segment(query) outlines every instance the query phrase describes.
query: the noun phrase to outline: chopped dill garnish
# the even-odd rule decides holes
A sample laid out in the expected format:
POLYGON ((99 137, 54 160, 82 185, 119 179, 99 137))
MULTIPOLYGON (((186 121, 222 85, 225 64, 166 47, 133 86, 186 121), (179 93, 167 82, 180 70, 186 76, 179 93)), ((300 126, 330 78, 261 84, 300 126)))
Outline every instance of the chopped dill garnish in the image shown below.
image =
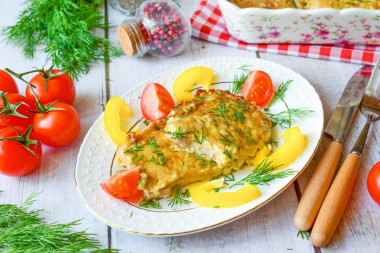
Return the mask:
POLYGON ((133 211, 131 212, 129 217, 132 218, 133 214, 133 211))
POLYGON ((219 192, 220 188, 216 188, 215 187, 214 192, 219 192))
POLYGON ((146 119, 142 122, 147 126, 149 125, 149 124, 147 120, 146 119))
POLYGON ((200 97, 196 97, 195 100, 195 101, 200 102, 207 97, 203 96, 198 96, 200 97))
POLYGON ((155 136, 153 139, 149 139, 147 140, 151 143, 148 144, 151 148, 153 152, 154 153, 155 153, 155 149, 160 146, 156 143, 157 138, 155 136))
POLYGON ((137 187, 139 189, 141 189, 146 186, 147 182, 147 181, 146 177, 142 177, 142 179, 138 182, 137 187))
POLYGON ((230 159, 232 159, 232 151, 227 149, 222 153, 224 154, 230 159))
POLYGON ((243 129, 240 129, 236 130, 236 132, 239 136, 240 134, 242 130, 243 129))
POLYGON ((154 128, 155 130, 159 130, 159 128, 156 123, 155 121, 154 124, 154 128))
POLYGON ((230 188, 231 188, 236 185, 243 185, 245 181, 247 183, 248 183, 252 185, 269 185, 269 182, 275 179, 280 178, 284 178, 293 174, 296 173, 295 171, 290 169, 282 170, 278 172, 274 173, 274 171, 280 167, 282 165, 273 165, 272 162, 265 159, 256 167, 253 170, 248 176, 232 185, 230 188))
POLYGON ((212 207, 214 208, 220 208, 220 206, 216 205, 214 206, 212 207))
POLYGON ((201 135, 199 139, 198 137, 195 133, 194 135, 195 141, 201 145, 202 145, 205 140, 206 140, 206 136, 204 134, 204 129, 202 125, 201 131, 201 135))
POLYGON ((192 154, 196 159, 201 161, 204 164, 202 165, 209 166, 213 165, 216 163, 212 161, 213 157, 209 160, 204 159, 202 156, 205 156, 205 154, 198 155, 197 153, 193 152, 189 154, 189 156, 190 158, 192 154))
POLYGON ((283 99, 284 99, 285 93, 287 90, 290 83, 294 81, 292 80, 288 80, 288 81, 281 83, 278 89, 269 105, 265 108, 265 111, 268 111, 270 107, 278 101, 278 100, 283 99))
POLYGON ((124 153, 128 153, 135 154, 138 152, 143 151, 144 147, 147 144, 144 144, 138 145, 137 142, 135 142, 133 147, 124 151, 124 153))
POLYGON ((302 239, 306 239, 309 240, 310 238, 311 232, 309 231, 300 231, 297 233, 297 237, 301 236, 302 239))
POLYGON ((138 155, 136 153, 135 156, 131 159, 133 164, 136 166, 137 166, 136 159, 137 157, 138 159, 138 155))
POLYGON ((238 121, 239 119, 240 123, 243 123, 245 118, 244 113, 243 115, 244 109, 241 110, 236 110, 231 113, 231 117, 236 121, 238 121))
POLYGON ((251 142, 253 144, 257 141, 253 139, 252 140, 250 127, 248 127, 248 135, 246 136, 246 140, 247 142, 251 142))
POLYGON ((276 114, 267 113, 267 114, 270 118, 272 123, 272 127, 276 125, 279 125, 282 129, 286 129, 291 127, 292 124, 296 123, 298 119, 303 117, 315 111, 311 110, 302 108, 298 108, 296 109, 289 109, 276 114))
POLYGON ((248 100, 244 99, 241 100, 237 102, 236 103, 235 105, 239 108, 241 108, 246 109, 246 108, 248 105, 248 100))
POLYGON ((251 72, 250 67, 250 66, 246 64, 238 68, 242 73, 234 75, 234 79, 232 84, 232 88, 230 85, 229 89, 231 93, 235 94, 239 94, 241 91, 243 87, 244 83, 248 77, 251 72))
POLYGON ((277 148, 278 146, 278 141, 275 141, 275 140, 271 138, 270 140, 270 144, 274 144, 277 148))
POLYGON ((192 132, 193 131, 184 131, 186 132, 181 131, 181 127, 180 126, 175 130, 177 131, 171 132, 169 131, 164 133, 171 135, 171 139, 178 140, 180 140, 184 138, 185 136, 186 135, 192 132))
POLYGON ((193 203, 189 200, 187 199, 185 199, 190 197, 190 193, 188 189, 186 189, 182 194, 180 187, 177 186, 175 193, 173 197, 169 203, 168 202, 168 206, 172 208, 173 209, 177 209, 178 205, 188 204, 193 203))
POLYGON ((127 169, 120 169, 122 170, 117 170, 116 173, 117 174, 122 172, 126 170, 127 169))
POLYGON ((224 184, 229 185, 227 182, 231 182, 235 181, 235 178, 233 174, 229 174, 229 175, 224 176, 224 184))
POLYGON ((225 145, 230 146, 234 143, 234 141, 233 137, 228 135, 228 138, 220 132, 219 131, 219 135, 223 138, 218 140, 220 141, 219 142, 225 145))
POLYGON ((155 199, 147 200, 146 196, 140 203, 139 206, 141 207, 148 208, 161 209, 160 203, 155 199))
POLYGON ((231 119, 229 115, 227 113, 230 108, 231 108, 231 104, 229 104, 226 108, 226 104, 224 102, 220 102, 219 107, 212 108, 207 112, 212 113, 216 116, 220 115, 225 121, 228 125, 227 117, 229 119, 231 119))
POLYGON ((148 160, 148 162, 152 162, 158 165, 159 165, 163 166, 166 162, 168 160, 168 156, 167 158, 163 153, 159 152, 155 152, 155 153, 157 156, 157 161, 154 157, 150 157, 152 158, 148 160))

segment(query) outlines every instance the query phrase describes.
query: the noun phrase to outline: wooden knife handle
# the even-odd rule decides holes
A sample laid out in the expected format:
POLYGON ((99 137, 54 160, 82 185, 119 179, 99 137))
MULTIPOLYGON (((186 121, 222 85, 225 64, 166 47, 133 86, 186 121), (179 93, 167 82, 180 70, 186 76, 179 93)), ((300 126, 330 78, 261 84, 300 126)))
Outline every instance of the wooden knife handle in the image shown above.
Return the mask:
POLYGON ((330 186, 338 164, 342 151, 343 147, 341 143, 336 141, 332 141, 329 145, 322 158, 316 168, 303 194, 295 214, 293 224, 294 222, 295 227, 301 231, 306 231, 311 228, 320 208, 330 186))
POLYGON ((361 159, 357 154, 352 153, 348 155, 334 180, 323 203, 316 220, 311 233, 311 241, 315 246, 320 247, 327 245, 340 221, 343 214, 351 193, 354 184, 361 159))

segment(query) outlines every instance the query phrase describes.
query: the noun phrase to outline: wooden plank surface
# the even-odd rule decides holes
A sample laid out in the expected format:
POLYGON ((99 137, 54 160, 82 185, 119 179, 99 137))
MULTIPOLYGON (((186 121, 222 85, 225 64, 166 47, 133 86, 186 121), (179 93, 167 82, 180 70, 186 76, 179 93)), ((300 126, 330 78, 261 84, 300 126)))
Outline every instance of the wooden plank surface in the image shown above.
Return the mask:
MULTIPOLYGON (((193 38, 191 44, 184 53, 172 58, 158 58, 147 56, 140 58, 129 58, 125 56, 115 60, 107 66, 103 64, 95 65, 87 76, 83 76, 77 83, 77 98, 74 106, 80 114, 82 123, 80 135, 77 140, 68 147, 57 149, 44 147, 44 157, 38 170, 27 176, 18 178, 11 178, 0 175, 0 189, 5 190, 0 195, 0 203, 20 203, 33 192, 40 192, 39 201, 34 206, 38 208, 44 208, 48 213, 44 215, 48 221, 67 222, 85 217, 79 229, 88 228, 90 232, 97 233, 97 237, 105 246, 110 245, 125 252, 238 252, 242 251, 257 252, 314 252, 311 242, 296 237, 297 231, 291 223, 298 202, 294 186, 290 187, 275 199, 255 212, 224 226, 196 234, 177 237, 157 238, 140 236, 109 228, 90 214, 77 195, 73 176, 77 153, 87 130, 103 110, 107 95, 111 96, 123 94, 145 80, 161 72, 179 65, 206 58, 225 56, 245 56, 256 57, 257 53, 235 49, 198 40, 193 38), (104 73, 109 70, 109 81, 104 73)), ((374 123, 363 156, 363 164, 360 170, 351 200, 330 246, 322 249, 322 252, 379 252, 380 222, 380 207, 371 200, 366 189, 366 177, 371 166, 380 159, 380 128, 379 123, 374 123)), ((325 120, 327 121, 351 75, 361 66, 343 63, 259 53, 259 57, 276 62, 288 67, 301 74, 312 83, 321 97, 325 111, 325 120)), ((31 61, 26 61, 19 49, 0 43, 0 68, 9 67, 19 72, 44 65, 44 57, 41 53, 31 61)), ((13 25, 18 14, 23 8, 22 1, 8 1, 6 5, 2 4, 0 11, 0 26, 13 25)), ((297 180, 302 193, 318 160, 327 146, 329 139, 325 136, 315 158, 302 176, 297 180)), ((364 123, 364 118, 358 114, 354 122, 356 123, 349 133, 345 144, 344 155, 348 152, 364 123)), ((108 6, 109 22, 115 26, 119 25, 125 18, 108 6)), ((180 1, 189 16, 193 13, 199 1, 180 1)), ((109 33, 110 40, 117 42, 115 28, 110 28, 109 33)))

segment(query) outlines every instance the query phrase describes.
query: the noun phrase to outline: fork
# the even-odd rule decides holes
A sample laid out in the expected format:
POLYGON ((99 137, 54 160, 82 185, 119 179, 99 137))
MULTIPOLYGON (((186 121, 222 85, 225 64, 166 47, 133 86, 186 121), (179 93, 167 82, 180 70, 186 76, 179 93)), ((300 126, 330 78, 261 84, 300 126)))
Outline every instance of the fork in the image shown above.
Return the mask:
POLYGON ((379 70, 380 62, 380 58, 379 58, 372 73, 363 97, 360 107, 361 112, 367 117, 367 121, 354 145, 350 154, 346 158, 335 178, 325 198, 317 217, 312 230, 310 240, 315 246, 320 247, 327 245, 336 229, 341 219, 350 196, 356 177, 361 160, 361 156, 363 149, 371 123, 380 118, 380 100, 379 96, 380 88, 380 79, 377 83, 375 88, 375 81, 379 70))

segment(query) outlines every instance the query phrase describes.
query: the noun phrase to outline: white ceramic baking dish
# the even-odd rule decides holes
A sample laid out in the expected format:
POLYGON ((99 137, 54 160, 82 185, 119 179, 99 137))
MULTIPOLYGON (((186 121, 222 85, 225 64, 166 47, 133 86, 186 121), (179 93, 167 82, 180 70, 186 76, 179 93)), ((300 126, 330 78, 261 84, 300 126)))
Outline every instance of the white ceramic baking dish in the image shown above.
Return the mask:
POLYGON ((228 30, 231 35, 239 40, 251 43, 292 43, 315 44, 380 44, 380 10, 373 10, 356 8, 352 8, 340 10, 329 8, 304 10, 291 8, 281 9, 247 8, 240 8, 226 0, 218 0, 218 2, 228 30))

